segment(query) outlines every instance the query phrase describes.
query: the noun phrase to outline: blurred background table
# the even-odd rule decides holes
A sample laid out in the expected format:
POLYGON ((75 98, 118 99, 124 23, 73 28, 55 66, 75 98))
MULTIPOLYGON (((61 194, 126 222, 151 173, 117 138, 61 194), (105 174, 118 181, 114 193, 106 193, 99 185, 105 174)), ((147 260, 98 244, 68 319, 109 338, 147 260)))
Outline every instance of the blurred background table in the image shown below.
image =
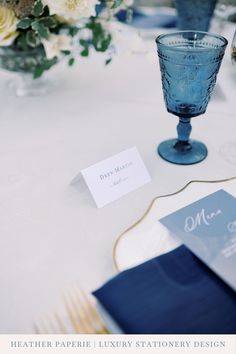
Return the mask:
MULTIPOLYGON (((10 75, 0 72, 1 113, 0 118, 0 235, 0 281, 1 285, 0 302, 0 333, 31 333, 33 321, 60 304, 62 291, 78 282, 91 291, 114 274, 112 258, 112 248, 116 238, 142 215, 153 197, 175 191, 192 179, 215 180, 236 175, 236 166, 224 161, 219 154, 219 148, 226 141, 236 139, 235 96, 236 74, 231 66, 229 52, 227 52, 218 78, 218 87, 205 115, 193 120, 195 138, 206 142, 210 154, 204 162, 190 166, 176 166, 163 161, 156 153, 157 144, 167 138, 176 135, 175 129, 177 120, 166 112, 163 100, 155 43, 150 40, 135 39, 129 32, 120 48, 119 53, 109 67, 104 67, 104 57, 93 54, 89 60, 80 59, 74 68, 67 71, 62 63, 52 73, 60 83, 57 89, 46 96, 18 98, 5 87, 10 75), (138 148, 152 178, 152 182, 102 209, 97 209, 82 180, 75 184, 69 184, 80 170, 134 145, 138 148)), ((232 24, 224 34, 231 40, 234 28, 232 24)))

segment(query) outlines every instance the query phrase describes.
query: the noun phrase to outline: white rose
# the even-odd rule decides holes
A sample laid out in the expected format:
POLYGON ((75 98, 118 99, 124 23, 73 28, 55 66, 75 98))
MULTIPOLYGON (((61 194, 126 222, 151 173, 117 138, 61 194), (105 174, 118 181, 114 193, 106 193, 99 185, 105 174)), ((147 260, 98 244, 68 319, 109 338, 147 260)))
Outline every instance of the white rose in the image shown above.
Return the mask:
POLYGON ((132 6, 134 2, 134 0, 123 0, 124 4, 129 7, 130 6, 132 6))
POLYGON ((95 6, 100 3, 99 2, 98 0, 55 0, 43 0, 43 4, 48 6, 51 15, 56 15, 63 19, 67 22, 75 22, 80 19, 84 18, 88 18, 96 15, 95 8, 95 6))
POLYGON ((42 42, 48 59, 53 59, 54 57, 58 57, 61 55, 61 51, 71 51, 72 47, 72 42, 71 38, 64 34, 58 35, 54 34, 50 34, 48 40, 43 40, 42 42))
POLYGON ((14 11, 3 6, 0 6, 0 46, 8 46, 12 44, 17 36, 18 36, 17 27, 18 20, 16 16, 15 15, 14 11))

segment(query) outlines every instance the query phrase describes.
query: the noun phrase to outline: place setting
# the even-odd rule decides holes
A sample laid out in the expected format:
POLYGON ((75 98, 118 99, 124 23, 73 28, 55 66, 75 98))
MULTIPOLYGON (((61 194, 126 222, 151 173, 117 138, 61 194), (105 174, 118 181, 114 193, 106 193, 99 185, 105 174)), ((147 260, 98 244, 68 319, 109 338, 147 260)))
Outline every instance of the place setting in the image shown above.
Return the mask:
POLYGON ((236 335, 236 146, 233 91, 236 57, 236 3, 218 0, 168 1, 91 0, 71 1, 32 0, 28 1, 0 1, 0 59, 3 99, 12 103, 3 109, 0 125, 3 168, 0 177, 2 228, 1 248, 5 251, 1 260, 3 292, 1 310, 5 319, 8 303, 14 304, 6 321, 0 324, 1 331, 14 333, 17 329, 37 335, 183 335, 236 335), (61 81, 58 94, 57 80, 63 77, 67 80, 65 87, 61 81), (8 281, 11 295, 7 296, 8 281))
MULTIPOLYGON (((107 311, 122 331, 128 334, 180 334, 223 333, 234 334, 236 330, 236 300, 235 296, 236 276, 234 270, 236 250, 236 176, 225 180, 205 181, 192 181, 175 193, 156 197, 151 203, 144 216, 119 237, 115 244, 113 251, 114 265, 119 274, 93 293, 104 309, 91 304, 92 299, 83 292, 73 298, 71 305, 65 304, 72 324, 76 333, 89 333, 106 334, 111 333, 99 312, 107 311), (81 298, 84 303, 80 306, 81 298)), ((158 146, 158 153, 163 159, 175 164, 188 165, 199 163, 207 157, 207 148, 203 143, 189 139, 191 130, 190 119, 204 113, 214 86, 227 43, 223 37, 202 32, 186 31, 159 36, 156 40, 160 62, 164 95, 167 111, 181 117, 177 128, 178 138, 165 141, 158 146)), ((97 191, 93 189, 93 177, 98 174, 101 181, 110 180, 123 169, 129 168, 134 162, 134 157, 132 162, 122 165, 122 168, 108 168, 109 164, 114 162, 106 160, 107 166, 91 166, 90 170, 81 172, 87 182, 98 206, 103 206, 98 200, 97 191), (110 172, 104 173, 100 172, 105 168, 110 172)), ((62 329, 59 319, 55 316, 58 329, 62 329)), ((125 179, 120 178, 118 183, 124 183, 125 179)), ((128 158, 128 150, 123 157, 128 158)), ((49 323, 48 331, 53 330, 49 323)), ((122 159, 121 155, 113 159, 122 159)), ((108 191, 101 194, 108 195, 108 191)))
POLYGON ((117 239, 113 249, 113 259, 116 275, 101 287, 90 294, 76 285, 63 295, 64 312, 59 313, 55 311, 33 325, 37 334, 73 333, 82 334, 86 333, 95 334, 123 333, 130 334, 213 334, 235 334, 235 297, 236 281, 234 269, 236 246, 236 216, 235 212, 236 176, 222 181, 192 181, 180 190, 170 195, 155 197, 143 217, 134 224, 117 239), (197 315, 198 321, 194 320, 197 315))

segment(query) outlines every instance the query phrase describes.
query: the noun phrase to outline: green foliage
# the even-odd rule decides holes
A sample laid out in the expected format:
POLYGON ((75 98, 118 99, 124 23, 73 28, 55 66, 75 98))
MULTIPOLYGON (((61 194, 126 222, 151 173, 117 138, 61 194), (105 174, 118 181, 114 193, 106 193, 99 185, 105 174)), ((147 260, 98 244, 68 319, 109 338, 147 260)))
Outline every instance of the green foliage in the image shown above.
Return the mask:
POLYGON ((89 45, 88 41, 84 40, 85 39, 80 39, 80 44, 83 48, 81 52, 80 51, 80 55, 84 57, 88 57, 89 55, 89 45))
POLYGON ((42 40, 43 39, 46 39, 46 41, 49 37, 50 32, 48 28, 42 23, 41 22, 36 20, 36 21, 33 22, 31 28, 32 26, 32 30, 34 30, 36 34, 40 36, 42 40))
POLYGON ((118 8, 121 4, 122 4, 123 0, 115 0, 111 8, 114 9, 118 8))
POLYGON ((58 22, 55 17, 56 16, 45 16, 47 17, 40 18, 37 22, 49 29, 56 28, 58 26, 58 22))
POLYGON ((25 17, 27 18, 24 18, 21 20, 20 21, 17 25, 17 29, 20 29, 25 30, 29 28, 30 28, 31 25, 33 21, 33 19, 29 18, 25 17))
POLYGON ((35 48, 41 45, 43 39, 49 39, 50 31, 58 27, 59 23, 55 17, 48 14, 48 9, 42 4, 41 0, 36 0, 33 8, 32 13, 29 17, 22 18, 17 25, 17 28, 20 34, 16 41, 16 45, 22 50, 26 50, 28 45, 29 48, 35 48))
POLYGON ((35 79, 41 77, 44 72, 48 70, 57 63, 58 59, 56 57, 50 60, 46 59, 46 56, 45 58, 41 64, 36 67, 33 73, 33 76, 35 79))
POLYGON ((87 47, 83 49, 80 53, 81 56, 84 57, 88 57, 89 55, 89 48, 87 47))
POLYGON ((33 48, 35 48, 40 45, 41 42, 39 37, 35 31, 31 30, 29 30, 28 32, 27 30, 26 37, 25 35, 27 45, 33 48))
POLYGON ((92 43, 96 51, 101 52, 105 52, 109 47, 111 43, 111 38, 112 40, 111 34, 106 32, 102 26, 101 23, 97 22, 94 20, 93 20, 86 26, 91 30, 92 34, 92 43))
POLYGON ((61 52, 66 56, 70 55, 71 53, 72 52, 68 50, 65 50, 61 52))
POLYGON ((20 50, 24 51, 28 49, 27 34, 25 35, 19 35, 17 38, 15 45, 16 48, 20 50))
POLYGON ((36 16, 34 17, 39 17, 43 14, 44 10, 44 6, 42 2, 40 1, 42 0, 37 0, 35 3, 34 7, 33 8, 32 15, 36 16))
POLYGON ((108 58, 105 62, 105 65, 109 65, 112 61, 112 58, 108 58))
POLYGON ((68 64, 70 66, 72 66, 74 64, 75 60, 73 57, 69 59, 68 64))

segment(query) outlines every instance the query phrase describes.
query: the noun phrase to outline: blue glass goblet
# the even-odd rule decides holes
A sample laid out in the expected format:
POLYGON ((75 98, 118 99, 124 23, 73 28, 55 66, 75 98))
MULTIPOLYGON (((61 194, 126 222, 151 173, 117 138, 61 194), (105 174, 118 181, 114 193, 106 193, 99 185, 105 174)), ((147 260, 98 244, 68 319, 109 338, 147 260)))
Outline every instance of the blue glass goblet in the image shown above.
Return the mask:
POLYGON ((216 4, 217 0, 175 0, 178 17, 178 26, 179 30, 191 30, 204 31, 208 31, 210 23, 216 4))
POLYGON ((192 128, 190 122, 192 118, 204 114, 215 85, 216 79, 227 44, 227 40, 221 36, 204 32, 192 31, 182 31, 158 36, 156 40, 162 78, 162 84, 165 102, 168 112, 169 112, 179 117, 179 123, 177 127, 178 139, 172 139, 162 142, 158 147, 158 152, 161 157, 170 162, 177 164, 187 165, 197 163, 203 160, 207 155, 207 149, 205 145, 198 141, 189 139, 192 128))

